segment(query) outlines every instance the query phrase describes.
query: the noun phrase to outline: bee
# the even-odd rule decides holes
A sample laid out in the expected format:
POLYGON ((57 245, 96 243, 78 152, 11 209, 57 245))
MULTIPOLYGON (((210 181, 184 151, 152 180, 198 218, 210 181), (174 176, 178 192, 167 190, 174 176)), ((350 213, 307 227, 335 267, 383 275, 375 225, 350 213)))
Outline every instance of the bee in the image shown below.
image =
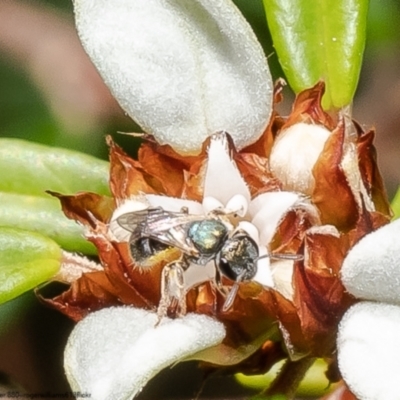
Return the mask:
POLYGON ((121 227, 130 232, 129 243, 131 255, 138 265, 145 267, 147 259, 166 249, 173 247, 178 249, 184 254, 186 259, 199 265, 205 265, 214 258, 224 243, 231 228, 229 222, 214 217, 206 218, 202 215, 198 215, 188 214, 185 210, 181 212, 170 212, 159 207, 137 211, 123 214, 117 218, 117 222, 121 227))
POLYGON ((129 246, 131 257, 140 268, 150 268, 157 260, 161 260, 168 249, 178 249, 181 253, 181 257, 169 263, 163 268, 161 280, 161 297, 158 309, 159 320, 166 314, 169 307, 175 305, 177 316, 186 314, 186 289, 183 276, 186 269, 193 263, 203 266, 214 259, 224 244, 232 227, 228 220, 224 220, 215 216, 205 217, 201 215, 189 214, 187 208, 177 212, 169 212, 160 207, 155 207, 123 214, 116 219, 118 225, 130 233, 129 246))
POLYGON ((301 256, 284 254, 266 255, 260 256, 258 245, 245 230, 235 228, 229 219, 229 215, 219 210, 214 210, 205 216, 190 214, 185 209, 180 212, 169 212, 160 207, 155 207, 123 214, 117 218, 117 223, 124 229, 130 232, 129 243, 131 256, 139 266, 146 267, 150 258, 156 257, 166 250, 172 248, 180 250, 181 257, 165 266, 162 273, 162 282, 161 299, 158 312, 159 316, 163 316, 171 303, 178 302, 177 315, 186 313, 185 292, 183 273, 192 263, 201 266, 206 266, 210 261, 214 262, 216 273, 215 285, 220 290, 222 286, 221 275, 233 281, 233 285, 225 300, 222 310, 226 311, 231 307, 236 296, 240 282, 252 280, 257 273, 257 261, 265 257, 297 259, 301 256))

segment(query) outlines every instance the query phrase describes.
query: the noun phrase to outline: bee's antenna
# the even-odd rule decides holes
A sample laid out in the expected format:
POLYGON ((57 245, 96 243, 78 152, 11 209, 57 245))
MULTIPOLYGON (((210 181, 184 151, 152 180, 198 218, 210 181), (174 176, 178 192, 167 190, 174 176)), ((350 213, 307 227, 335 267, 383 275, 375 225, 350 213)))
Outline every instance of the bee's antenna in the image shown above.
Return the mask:
POLYGON ((262 255, 260 256, 255 259, 255 264, 258 260, 266 258, 277 259, 284 259, 288 260, 299 261, 304 259, 304 256, 299 254, 298 254, 277 253, 273 254, 268 254, 262 255))
POLYGON ((254 263, 257 263, 258 260, 266 258, 270 258, 270 254, 267 253, 267 254, 259 256, 254 260, 254 263))

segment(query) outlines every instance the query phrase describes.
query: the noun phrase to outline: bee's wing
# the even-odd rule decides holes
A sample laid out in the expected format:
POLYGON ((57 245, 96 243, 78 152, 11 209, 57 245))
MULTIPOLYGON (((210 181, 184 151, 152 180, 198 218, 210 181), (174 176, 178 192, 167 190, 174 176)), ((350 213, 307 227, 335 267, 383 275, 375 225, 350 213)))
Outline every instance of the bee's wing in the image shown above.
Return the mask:
POLYGON ((160 215, 162 215, 163 211, 161 208, 154 208, 148 209, 140 210, 123 214, 116 219, 118 225, 127 231, 131 232, 130 240, 136 241, 142 237, 149 237, 147 225, 152 216, 155 218, 160 215))
MULTIPOLYGON (((155 208, 152 208, 126 213, 118 217, 117 220, 118 224, 125 229, 131 232, 135 232, 137 228, 141 228, 143 231, 160 232, 165 231, 174 227, 191 221, 194 216, 182 213, 171 212, 163 210, 160 206, 155 208)), ((200 219, 197 215, 196 219, 200 219)))
POLYGON ((156 207, 124 214, 117 218, 117 221, 120 226, 132 233, 130 240, 137 240, 144 237, 151 238, 170 246, 178 248, 187 254, 195 255, 198 251, 187 238, 186 225, 193 221, 202 220, 204 217, 197 215, 192 215, 184 213, 171 212, 164 210, 160 207, 156 207))
POLYGON ((141 210, 127 213, 120 215, 117 219, 118 224, 123 228, 131 232, 134 232, 137 228, 142 226, 146 223, 150 210, 148 209, 143 209, 145 210, 141 210))
POLYGON ((149 214, 146 227, 146 232, 150 238, 151 237, 167 245, 175 247, 179 249, 187 255, 198 256, 198 251, 187 235, 187 228, 189 223, 195 221, 200 221, 204 219, 204 216, 175 212, 170 212, 163 210, 157 212, 149 214))
POLYGON ((203 220, 205 216, 173 212, 163 210, 159 212, 149 215, 147 221, 147 225, 148 229, 152 232, 163 232, 168 231, 174 228, 182 227, 186 226, 190 222, 203 220))
POLYGON ((195 256, 199 256, 199 252, 196 248, 191 240, 187 236, 187 231, 184 225, 178 225, 175 227, 173 227, 165 231, 154 233, 152 233, 151 237, 169 246, 177 248, 187 255, 195 256))

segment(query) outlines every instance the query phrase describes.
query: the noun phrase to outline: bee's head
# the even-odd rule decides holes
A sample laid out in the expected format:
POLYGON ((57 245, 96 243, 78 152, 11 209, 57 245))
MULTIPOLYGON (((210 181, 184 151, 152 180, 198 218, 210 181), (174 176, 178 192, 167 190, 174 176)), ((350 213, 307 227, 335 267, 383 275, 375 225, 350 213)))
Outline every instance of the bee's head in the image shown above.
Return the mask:
POLYGON ((303 259, 303 255, 291 254, 269 254, 259 255, 259 247, 255 241, 244 231, 240 230, 229 239, 227 240, 216 258, 217 267, 221 274, 235 282, 225 300, 222 310, 227 311, 232 305, 238 291, 240 282, 252 280, 256 275, 258 267, 258 261, 265 258, 284 259, 297 261, 303 259))
POLYGON ((233 237, 227 240, 222 247, 216 259, 217 267, 222 274, 233 281, 242 281, 251 280, 255 275, 257 271, 257 261, 259 257, 259 251, 257 243, 246 233, 243 231, 238 231, 233 237))

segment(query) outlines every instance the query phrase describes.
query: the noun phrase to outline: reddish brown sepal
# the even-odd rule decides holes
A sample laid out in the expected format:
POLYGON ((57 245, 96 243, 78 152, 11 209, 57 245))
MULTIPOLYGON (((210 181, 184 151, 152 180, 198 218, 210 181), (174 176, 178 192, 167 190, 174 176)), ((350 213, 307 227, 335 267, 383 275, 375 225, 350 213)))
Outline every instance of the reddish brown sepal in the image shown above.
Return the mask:
POLYGON ((334 348, 338 324, 343 314, 355 300, 347 294, 340 280, 339 275, 344 254, 348 246, 348 238, 344 236, 337 237, 329 234, 315 233, 307 233, 305 237, 305 259, 303 263, 297 263, 294 273, 293 282, 295 290, 294 301, 298 313, 305 338, 314 356, 329 356, 334 348))
POLYGON ((157 193, 162 189, 162 185, 160 181, 155 179, 144 171, 139 162, 132 159, 116 144, 112 141, 111 137, 107 137, 107 142, 110 147, 110 188, 112 193, 115 198, 120 200, 129 198, 134 195, 138 195, 142 193, 157 193), (152 188, 151 184, 153 184, 157 187, 152 188))
POLYGON ((376 150, 373 145, 373 141, 375 136, 375 131, 371 130, 364 133, 359 125, 355 123, 356 128, 358 129, 359 137, 357 145, 360 172, 365 186, 369 195, 371 196, 377 211, 387 216, 392 217, 392 213, 383 181, 378 168, 376 150))
POLYGON ((93 272, 88 274, 84 274, 81 278, 74 282, 68 290, 60 295, 52 299, 43 298, 38 292, 37 294, 40 300, 44 303, 58 310, 76 322, 82 319, 89 313, 106 307, 122 305, 118 298, 114 293, 114 287, 103 272, 93 272))
POLYGON ((115 207, 114 199, 94 193, 87 192, 79 193, 75 195, 64 195, 54 192, 48 191, 48 193, 60 200, 64 214, 71 219, 79 222, 86 226, 95 227, 98 221, 105 223, 107 223, 115 207))
POLYGON ((305 90, 297 95, 291 113, 286 122, 283 128, 287 128, 293 124, 301 122, 313 124, 313 123, 317 123, 326 127, 327 129, 332 130, 335 128, 335 122, 329 114, 328 114, 322 109, 321 102, 322 97, 325 91, 325 83, 320 80, 314 87, 305 90))
POLYGON ((333 131, 325 144, 324 149, 313 169, 313 175, 316 183, 312 196, 312 201, 316 205, 320 212, 322 224, 331 224, 335 226, 340 230, 346 231, 353 227, 358 217, 358 206, 341 165, 343 157, 343 150, 345 137, 344 124, 340 123, 333 131))

